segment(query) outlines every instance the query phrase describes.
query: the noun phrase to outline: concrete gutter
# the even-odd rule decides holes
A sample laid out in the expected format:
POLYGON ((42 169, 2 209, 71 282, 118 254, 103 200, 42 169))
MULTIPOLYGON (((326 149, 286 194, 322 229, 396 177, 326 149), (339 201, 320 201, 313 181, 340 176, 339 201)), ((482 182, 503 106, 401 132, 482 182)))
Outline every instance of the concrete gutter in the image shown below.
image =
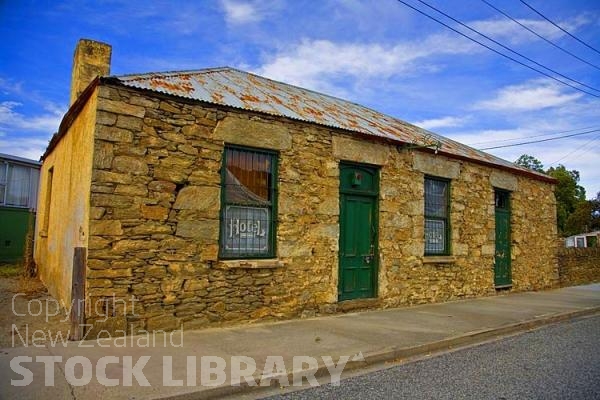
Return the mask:
MULTIPOLYGON (((270 394, 279 387, 276 375, 268 394, 269 387, 256 387, 247 385, 231 386, 228 375, 226 382, 216 387, 163 386, 163 356, 173 357, 173 379, 186 379, 185 357, 191 355, 200 356, 219 356, 227 361, 227 373, 233 356, 247 356, 256 359, 258 372, 254 374, 258 383, 266 356, 282 356, 287 370, 281 376, 285 375, 290 383, 305 372, 292 367, 292 357, 300 355, 313 357, 320 361, 312 371, 320 382, 328 382, 329 371, 320 356, 331 356, 336 363, 340 356, 350 356, 351 360, 346 365, 342 376, 400 361, 483 342, 488 340, 537 328, 549 324, 600 313, 600 284, 536 292, 521 293, 379 311, 374 311, 282 322, 183 332, 184 347, 119 348, 112 342, 104 342, 110 347, 78 347, 77 343, 41 349, 25 347, 0 350, 0 397, 26 399, 49 398, 82 398, 101 395, 103 399, 150 398, 177 399, 207 399, 238 395, 252 397, 270 394), (68 384, 64 375, 66 359, 76 355, 86 357, 93 361, 107 355, 132 356, 134 361, 142 355, 152 356, 142 371, 152 386, 138 386, 135 380, 133 386, 102 386, 94 379, 86 386, 73 386, 68 384), (63 357, 55 369, 56 386, 44 387, 44 365, 39 363, 29 364, 35 379, 29 386, 15 387, 10 385, 10 379, 22 379, 9 366, 10 360, 19 355, 34 356, 38 354, 48 354, 63 357)), ((108 377, 118 377, 124 372, 122 364, 108 364, 105 372, 108 377)), ((198 367, 197 376, 199 386, 201 373, 198 367)))

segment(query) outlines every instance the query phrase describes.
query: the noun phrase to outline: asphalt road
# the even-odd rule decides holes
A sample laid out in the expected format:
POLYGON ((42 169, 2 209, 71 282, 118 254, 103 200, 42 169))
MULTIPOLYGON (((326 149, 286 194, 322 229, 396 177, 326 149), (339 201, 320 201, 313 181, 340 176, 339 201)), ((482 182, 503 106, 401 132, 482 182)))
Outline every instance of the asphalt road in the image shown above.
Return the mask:
POLYGON ((561 323, 490 343, 371 373, 342 380, 340 387, 328 385, 269 398, 272 399, 486 399, 600 399, 600 315, 589 318, 561 323))

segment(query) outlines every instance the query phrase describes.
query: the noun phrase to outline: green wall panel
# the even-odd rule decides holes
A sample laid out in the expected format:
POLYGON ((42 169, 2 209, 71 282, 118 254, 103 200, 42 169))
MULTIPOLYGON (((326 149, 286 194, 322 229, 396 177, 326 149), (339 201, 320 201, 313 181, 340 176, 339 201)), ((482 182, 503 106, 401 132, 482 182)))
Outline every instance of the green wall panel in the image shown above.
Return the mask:
POLYGON ((28 209, 0 207, 0 261, 10 262, 15 261, 19 261, 23 258, 29 218, 30 213, 28 209))

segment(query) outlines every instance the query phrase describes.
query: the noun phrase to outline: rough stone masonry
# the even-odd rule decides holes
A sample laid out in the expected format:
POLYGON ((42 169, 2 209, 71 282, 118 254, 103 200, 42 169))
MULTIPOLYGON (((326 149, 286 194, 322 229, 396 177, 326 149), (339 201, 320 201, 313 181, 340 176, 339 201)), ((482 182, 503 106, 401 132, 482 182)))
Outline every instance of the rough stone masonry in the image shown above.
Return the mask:
POLYGON ((367 307, 391 307, 494 294, 493 275, 494 241, 494 186, 512 190, 512 259, 513 290, 537 290, 557 285, 555 206, 552 185, 472 163, 418 152, 399 151, 392 145, 359 141, 342 132, 302 122, 223 107, 195 104, 161 95, 105 84, 98 87, 90 202, 87 286, 88 302, 108 302, 100 315, 89 314, 86 319, 96 330, 123 331, 189 329, 240 322, 273 320, 334 313, 342 308, 337 300, 339 217, 339 161, 344 160, 366 162, 380 167, 378 298, 367 307), (222 261, 218 259, 221 163, 225 142, 279 151, 277 260, 222 261), (452 178, 451 195, 452 256, 448 261, 423 258, 423 181, 425 173, 452 178), (112 297, 125 299, 133 295, 139 302, 133 311, 112 297), (101 314, 107 310, 112 314, 107 320, 101 314))

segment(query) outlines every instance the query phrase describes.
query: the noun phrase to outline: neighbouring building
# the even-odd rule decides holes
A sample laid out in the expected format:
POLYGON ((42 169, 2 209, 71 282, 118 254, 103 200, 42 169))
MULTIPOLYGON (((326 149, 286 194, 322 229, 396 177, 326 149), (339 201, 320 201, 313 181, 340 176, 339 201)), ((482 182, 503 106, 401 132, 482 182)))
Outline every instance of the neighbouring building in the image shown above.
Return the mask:
POLYGON ((41 163, 39 162, 15 156, 0 153, 0 262, 14 262, 23 260, 25 249, 27 232, 34 227, 37 204, 37 193, 40 167, 41 163))
POLYGON ((595 232, 583 233, 576 235, 570 236, 564 239, 565 247, 575 247, 579 248, 588 247, 595 247, 599 246, 600 231, 593 231, 595 232))
POLYGON ((548 177, 354 103, 231 68, 216 68, 195 71, 109 76, 110 46, 82 39, 75 54, 70 108, 43 157, 35 256, 42 278, 52 294, 67 304, 71 299, 74 248, 83 248, 87 254, 83 278, 88 305, 85 318, 96 329, 128 331, 203 327, 217 324, 314 316, 358 308, 380 308, 489 295, 506 288, 519 291, 549 288, 558 284, 554 180, 548 177), (116 300, 133 298, 137 301, 135 311, 116 300))

